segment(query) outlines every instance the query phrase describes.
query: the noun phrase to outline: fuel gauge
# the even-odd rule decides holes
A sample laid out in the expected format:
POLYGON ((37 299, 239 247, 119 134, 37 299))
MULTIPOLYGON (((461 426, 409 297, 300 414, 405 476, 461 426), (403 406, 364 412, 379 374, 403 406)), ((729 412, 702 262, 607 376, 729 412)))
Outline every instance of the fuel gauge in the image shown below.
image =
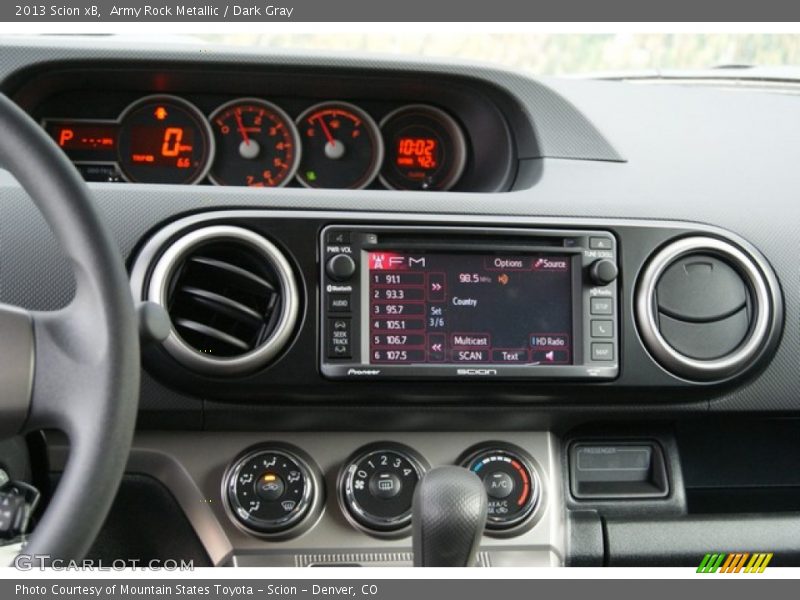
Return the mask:
POLYGON ((378 127, 369 115, 354 105, 343 102, 327 102, 310 107, 297 118, 297 125, 303 144, 303 155, 298 172, 298 178, 304 186, 315 188, 361 189, 365 187, 375 178, 383 161, 383 145, 378 127))

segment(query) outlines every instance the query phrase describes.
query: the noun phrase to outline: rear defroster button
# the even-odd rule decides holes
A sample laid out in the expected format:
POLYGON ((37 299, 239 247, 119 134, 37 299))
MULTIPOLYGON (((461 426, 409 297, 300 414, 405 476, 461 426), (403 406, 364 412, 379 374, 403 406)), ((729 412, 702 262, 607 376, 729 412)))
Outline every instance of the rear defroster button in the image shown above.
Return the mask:
POLYGON ((392 498, 398 495, 402 488, 402 483, 399 477, 393 473, 387 472, 382 473, 376 473, 370 480, 369 487, 372 494, 376 497, 385 499, 392 498))

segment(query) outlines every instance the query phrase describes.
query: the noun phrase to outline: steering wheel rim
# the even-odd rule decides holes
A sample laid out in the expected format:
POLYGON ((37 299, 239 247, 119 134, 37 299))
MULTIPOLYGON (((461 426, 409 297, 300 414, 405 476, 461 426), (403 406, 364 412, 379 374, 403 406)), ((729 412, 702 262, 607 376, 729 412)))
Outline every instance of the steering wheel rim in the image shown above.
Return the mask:
POLYGON ((0 395, 0 437, 42 429, 61 429, 70 439, 70 455, 58 487, 43 516, 20 553, 34 557, 49 555, 50 559, 81 559, 90 547, 106 517, 122 477, 130 449, 137 413, 140 371, 137 320, 124 263, 117 246, 96 213, 88 186, 61 150, 27 114, 4 95, 0 94, 0 166, 11 172, 36 204, 72 265, 76 284, 75 297, 67 307, 54 312, 32 312, 0 304, 0 359, 0 386, 9 392, 0 395))

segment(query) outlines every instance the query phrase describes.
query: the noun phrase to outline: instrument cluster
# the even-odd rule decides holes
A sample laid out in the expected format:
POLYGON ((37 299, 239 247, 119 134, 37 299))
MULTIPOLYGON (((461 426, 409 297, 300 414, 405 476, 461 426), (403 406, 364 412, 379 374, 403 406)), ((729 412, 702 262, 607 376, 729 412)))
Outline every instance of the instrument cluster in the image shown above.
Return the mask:
POLYGON ((184 98, 166 93, 138 98, 113 119, 43 118, 42 125, 88 180, 187 185, 205 183, 226 186, 275 187, 298 184, 309 188, 360 189, 373 186, 399 190, 448 190, 459 182, 468 159, 467 139, 461 126, 448 112, 429 104, 409 104, 396 108, 377 121, 365 109, 346 101, 327 101, 314 104, 293 117, 278 104, 256 97, 243 97, 225 102, 207 114, 184 98))

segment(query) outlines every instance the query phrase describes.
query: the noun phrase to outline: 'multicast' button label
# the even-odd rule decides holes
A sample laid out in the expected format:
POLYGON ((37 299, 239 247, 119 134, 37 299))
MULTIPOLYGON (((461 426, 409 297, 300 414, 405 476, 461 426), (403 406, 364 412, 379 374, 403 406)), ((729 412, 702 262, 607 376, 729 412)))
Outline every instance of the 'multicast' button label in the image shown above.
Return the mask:
POLYGON ((459 347, 488 347, 491 345, 490 340, 490 336, 486 334, 452 334, 452 345, 459 347))

